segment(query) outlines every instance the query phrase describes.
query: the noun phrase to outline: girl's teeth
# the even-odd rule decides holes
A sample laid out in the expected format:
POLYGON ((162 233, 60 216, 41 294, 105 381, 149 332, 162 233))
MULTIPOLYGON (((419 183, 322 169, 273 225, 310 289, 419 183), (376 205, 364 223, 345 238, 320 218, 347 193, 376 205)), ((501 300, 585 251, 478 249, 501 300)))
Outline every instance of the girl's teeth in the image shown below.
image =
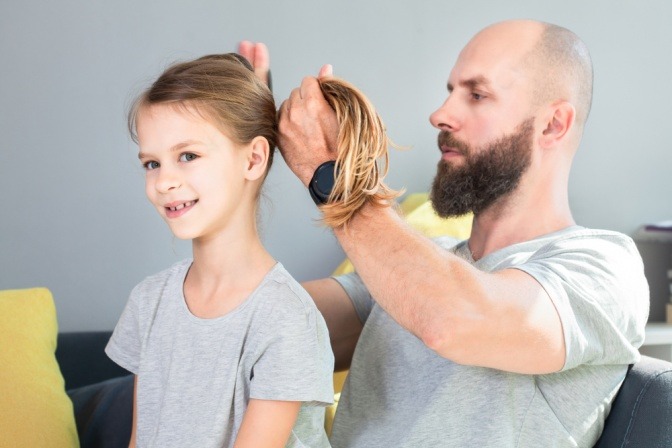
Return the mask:
POLYGON ((177 211, 189 206, 193 205, 193 201, 189 201, 189 202, 181 204, 175 207, 170 207, 170 210, 173 211, 177 211))

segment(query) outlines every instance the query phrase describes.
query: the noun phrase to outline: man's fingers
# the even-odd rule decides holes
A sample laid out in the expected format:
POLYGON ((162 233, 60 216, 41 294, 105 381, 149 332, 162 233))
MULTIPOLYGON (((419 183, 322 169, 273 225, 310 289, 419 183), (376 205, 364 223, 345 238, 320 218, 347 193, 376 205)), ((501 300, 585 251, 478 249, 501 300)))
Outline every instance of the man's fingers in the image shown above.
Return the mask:
POLYGON ((269 51, 267 47, 264 43, 257 43, 255 47, 254 46, 253 64, 255 71, 258 70, 268 71, 270 68, 270 58, 269 51))
POLYGON ((324 98, 320 88, 319 83, 315 77, 305 77, 302 82, 299 88, 299 94, 300 98, 304 99, 311 98, 324 98))
POLYGON ((262 43, 254 43, 250 41, 241 41, 238 46, 238 53, 249 61, 252 66, 257 77, 270 87, 270 58, 269 51, 266 45, 262 43))
POLYGON ((246 58, 250 63, 254 65, 254 44, 249 41, 241 41, 238 46, 238 53, 242 56, 246 58))
POLYGON ((281 121, 287 119, 289 119, 290 107, 289 99, 288 99, 284 101, 283 102, 278 110, 278 120, 281 121))
POLYGON ((329 77, 333 76, 333 66, 330 64, 325 64, 325 65, 321 67, 320 72, 319 70, 318 78, 329 77))

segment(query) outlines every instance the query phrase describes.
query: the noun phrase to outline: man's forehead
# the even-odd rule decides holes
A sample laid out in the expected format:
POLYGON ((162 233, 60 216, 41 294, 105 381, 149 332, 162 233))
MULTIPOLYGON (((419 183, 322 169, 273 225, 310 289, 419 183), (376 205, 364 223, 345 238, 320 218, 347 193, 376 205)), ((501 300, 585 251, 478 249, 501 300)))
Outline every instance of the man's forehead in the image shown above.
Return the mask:
POLYGON ((461 52, 449 76, 448 84, 454 88, 458 86, 471 87, 481 86, 482 87, 507 86, 517 79, 527 76, 524 59, 527 49, 513 48, 491 39, 480 39, 474 38, 461 52))

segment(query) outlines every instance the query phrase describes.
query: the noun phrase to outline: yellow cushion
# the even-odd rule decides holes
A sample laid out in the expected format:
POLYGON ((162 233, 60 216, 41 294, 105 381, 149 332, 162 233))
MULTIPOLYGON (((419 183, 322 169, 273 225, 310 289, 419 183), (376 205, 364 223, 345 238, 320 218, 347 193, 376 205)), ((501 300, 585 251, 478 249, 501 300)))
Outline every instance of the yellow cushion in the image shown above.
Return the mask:
POLYGON ((79 446, 72 404, 64 389, 64 381, 55 357, 57 330, 56 311, 50 290, 43 288, 0 291, 0 447, 26 448, 41 447, 67 448, 79 446))
MULTIPOLYGON (((444 219, 439 217, 435 212, 428 198, 428 193, 416 193, 408 195, 400 205, 401 211, 409 225, 427 237, 450 236, 461 240, 468 239, 471 231, 473 214, 469 214, 461 217, 444 219)), ((334 403, 326 409, 325 428, 330 435, 333 420, 342 388, 348 372, 343 371, 334 373, 333 379, 334 389, 336 393, 334 403)), ((346 258, 336 269, 332 275, 342 275, 354 271, 354 265, 346 258)))

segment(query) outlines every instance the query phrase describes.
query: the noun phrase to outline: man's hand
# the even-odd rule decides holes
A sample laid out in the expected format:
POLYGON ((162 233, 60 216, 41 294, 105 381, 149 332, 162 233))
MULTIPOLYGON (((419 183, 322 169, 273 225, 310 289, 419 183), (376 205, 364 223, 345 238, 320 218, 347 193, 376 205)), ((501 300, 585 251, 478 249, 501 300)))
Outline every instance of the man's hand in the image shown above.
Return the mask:
POLYGON ((238 53, 245 58, 251 63, 258 78, 262 80, 266 84, 271 88, 270 79, 270 60, 269 51, 266 45, 262 43, 255 43, 248 41, 241 41, 238 47, 238 53))
MULTIPOLYGON (((317 78, 307 76, 302 82, 300 87, 293 90, 289 98, 282 103, 279 112, 279 148, 287 164, 297 177, 307 186, 316 168, 323 163, 337 158, 337 141, 339 128, 335 112, 329 105, 322 94, 317 78)), ((331 76, 332 70, 331 65, 324 65, 320 71, 319 77, 331 76)))

